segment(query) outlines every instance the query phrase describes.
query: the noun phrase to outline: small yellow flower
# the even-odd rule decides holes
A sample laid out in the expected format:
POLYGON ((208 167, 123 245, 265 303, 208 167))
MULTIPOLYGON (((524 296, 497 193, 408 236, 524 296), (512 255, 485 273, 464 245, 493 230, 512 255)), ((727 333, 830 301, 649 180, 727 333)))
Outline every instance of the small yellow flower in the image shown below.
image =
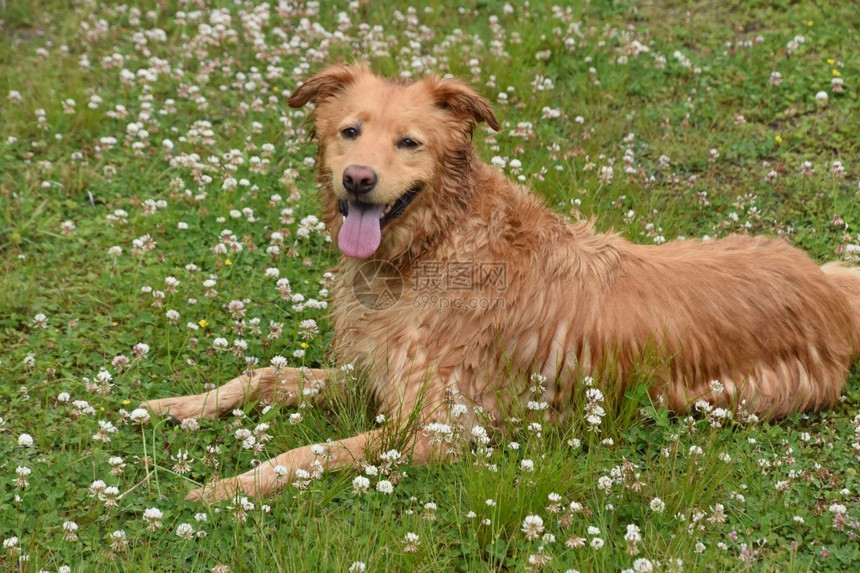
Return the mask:
POLYGON ((228 266, 232 265, 232 261, 230 259, 226 259, 224 262, 224 264, 228 266))
POLYGON ((837 69, 833 68, 832 72, 835 77, 839 77, 841 76, 841 72, 837 69))
POLYGON ((122 401, 122 404, 126 406, 130 404, 130 400, 126 399, 122 401))
POLYGON ((830 58, 826 60, 827 64, 833 66, 831 65, 835 64, 835 59, 831 58, 830 58))
POLYGON ((308 347, 309 346, 307 342, 302 342, 301 344, 300 342, 300 347, 304 349, 307 349, 308 347))
POLYGON ((198 325, 202 328, 206 328, 208 325, 209 324, 207 320, 206 319, 202 319, 198 321, 198 325))
POLYGON ((807 23, 808 26, 810 27, 814 26, 814 22, 813 20, 809 20, 807 23))
POLYGON ((779 144, 783 141, 783 139, 780 135, 776 135, 775 138, 776 143, 779 144))
POLYGON ((273 86, 272 90, 277 93, 278 91, 279 93, 279 89, 278 86, 273 86))

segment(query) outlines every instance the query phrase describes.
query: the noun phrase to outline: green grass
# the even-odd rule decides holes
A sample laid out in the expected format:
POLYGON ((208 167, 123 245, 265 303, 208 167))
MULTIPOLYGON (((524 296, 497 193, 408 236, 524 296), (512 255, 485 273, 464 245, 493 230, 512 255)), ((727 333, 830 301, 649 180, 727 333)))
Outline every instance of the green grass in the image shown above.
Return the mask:
POLYGON ((847 2, 579 2, 558 13, 541 0, 507 10, 502 2, 465 3, 460 11, 435 2, 412 11, 404 1, 268 10, 226 2, 12 2, 0 3, 0 482, 0 569, 29 571, 159 570, 344 571, 359 560, 371 571, 520 571, 547 557, 546 570, 610 571, 633 568, 636 559, 648 559, 656 570, 846 571, 860 569, 858 467, 860 375, 856 366, 837 409, 778 422, 711 426, 709 416, 675 417, 649 403, 637 388, 607 414, 600 436, 585 431, 582 400, 567 421, 535 431, 526 412, 491 436, 491 451, 467 446, 453 465, 392 468, 402 474, 390 496, 376 491, 353 493, 357 470, 325 475, 303 491, 292 488, 241 513, 229 503, 204 506, 182 501, 187 490, 217 475, 230 476, 291 447, 352 434, 378 425, 360 380, 338 387, 339 413, 306 410, 301 423, 289 424, 290 411, 253 408, 191 431, 156 419, 137 427, 126 416, 142 399, 198 392, 238 375, 251 355, 263 365, 280 353, 296 364, 326 365, 330 330, 324 310, 282 299, 266 267, 276 268, 305 299, 326 300, 324 272, 338 260, 336 250, 306 217, 319 213, 304 112, 288 109, 285 94, 328 62, 362 56, 382 73, 435 71, 460 76, 493 101, 502 132, 475 131, 480 156, 497 160, 565 215, 594 217, 599 230, 614 229, 642 243, 743 233, 783 236, 819 261, 860 259, 859 15, 847 2), (266 422, 272 438, 260 452, 243 449, 234 431, 266 422), (119 489, 121 497, 112 509, 87 490, 97 479, 119 489), (212 350, 217 337, 248 342, 244 357, 212 350), (546 538, 530 541, 521 529, 529 514, 542 517, 546 538), (232 231, 243 250, 220 255, 213 250, 225 228, 232 231), (163 511, 162 527, 149 532, 142 516, 149 507, 163 511), (319 333, 305 343, 298 330, 305 318, 319 321, 319 333), (628 524, 639 528, 638 554, 628 554, 628 524), (232 300, 245 300, 246 315, 236 320, 225 307, 232 300), (137 255, 132 243, 147 234, 158 246, 137 255), (116 427, 108 442, 94 440, 101 420, 116 427), (174 471, 180 451, 192 458, 188 474, 174 471), (128 547, 112 549, 110 533, 122 530, 128 547), (274 230, 286 237, 277 254, 268 249, 274 230), (121 475, 111 474, 110 457, 126 463, 121 475), (280 338, 269 339, 271 320, 284 326, 280 338), (408 532, 419 535, 416 551, 406 552, 408 532), (177 535, 179 524, 193 525, 189 541, 177 535), (77 524, 76 539, 66 539, 66 521, 77 524), (216 297, 207 296, 206 279, 215 279, 216 297), (132 352, 139 342, 151 348, 141 357, 132 352), (248 181, 224 191, 226 178, 248 181), (95 384, 102 369, 110 375, 109 384, 95 384), (23 433, 33 437, 32 447, 18 445, 23 433), (558 110, 557 118, 543 118, 543 108, 558 110), (119 354, 130 358, 121 370, 114 361, 119 354), (180 281, 171 293, 165 278, 180 281))

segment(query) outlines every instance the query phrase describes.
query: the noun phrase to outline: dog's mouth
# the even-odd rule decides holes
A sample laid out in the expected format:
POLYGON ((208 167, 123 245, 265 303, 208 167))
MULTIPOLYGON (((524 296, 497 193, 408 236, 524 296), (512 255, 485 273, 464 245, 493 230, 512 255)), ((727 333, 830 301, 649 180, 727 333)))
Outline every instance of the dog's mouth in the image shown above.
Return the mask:
POLYGON ((344 218, 342 226, 338 236, 338 245, 344 254, 352 258, 366 259, 373 255, 378 248, 381 241, 381 231, 389 223, 401 215, 422 189, 420 184, 411 188, 393 202, 386 204, 379 204, 364 202, 356 199, 338 200, 338 209, 344 218))

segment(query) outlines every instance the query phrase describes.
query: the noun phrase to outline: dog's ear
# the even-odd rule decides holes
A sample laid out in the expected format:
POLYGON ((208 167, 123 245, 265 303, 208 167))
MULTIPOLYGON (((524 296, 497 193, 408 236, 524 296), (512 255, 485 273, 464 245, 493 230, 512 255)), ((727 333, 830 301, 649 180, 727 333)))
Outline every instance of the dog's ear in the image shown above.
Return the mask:
POLYGON ((494 130, 499 132, 500 126, 493 112, 490 102, 460 80, 452 78, 445 78, 431 77, 426 80, 437 105, 449 111, 459 118, 473 125, 485 121, 494 130))
POLYGON ((359 75, 370 72, 365 65, 334 65, 309 79, 294 91, 288 101, 289 107, 298 108, 310 102, 317 104, 339 93, 355 82, 359 75))

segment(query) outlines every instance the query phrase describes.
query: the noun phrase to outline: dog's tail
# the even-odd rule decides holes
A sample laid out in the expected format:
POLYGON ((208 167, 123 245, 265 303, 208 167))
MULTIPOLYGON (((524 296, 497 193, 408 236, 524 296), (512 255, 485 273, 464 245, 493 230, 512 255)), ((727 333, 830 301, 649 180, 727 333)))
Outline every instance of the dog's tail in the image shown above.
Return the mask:
POLYGON ((854 358, 860 357, 860 267, 850 267, 837 263, 828 263, 821 267, 830 280, 846 295, 852 312, 852 316, 854 351, 854 358))

